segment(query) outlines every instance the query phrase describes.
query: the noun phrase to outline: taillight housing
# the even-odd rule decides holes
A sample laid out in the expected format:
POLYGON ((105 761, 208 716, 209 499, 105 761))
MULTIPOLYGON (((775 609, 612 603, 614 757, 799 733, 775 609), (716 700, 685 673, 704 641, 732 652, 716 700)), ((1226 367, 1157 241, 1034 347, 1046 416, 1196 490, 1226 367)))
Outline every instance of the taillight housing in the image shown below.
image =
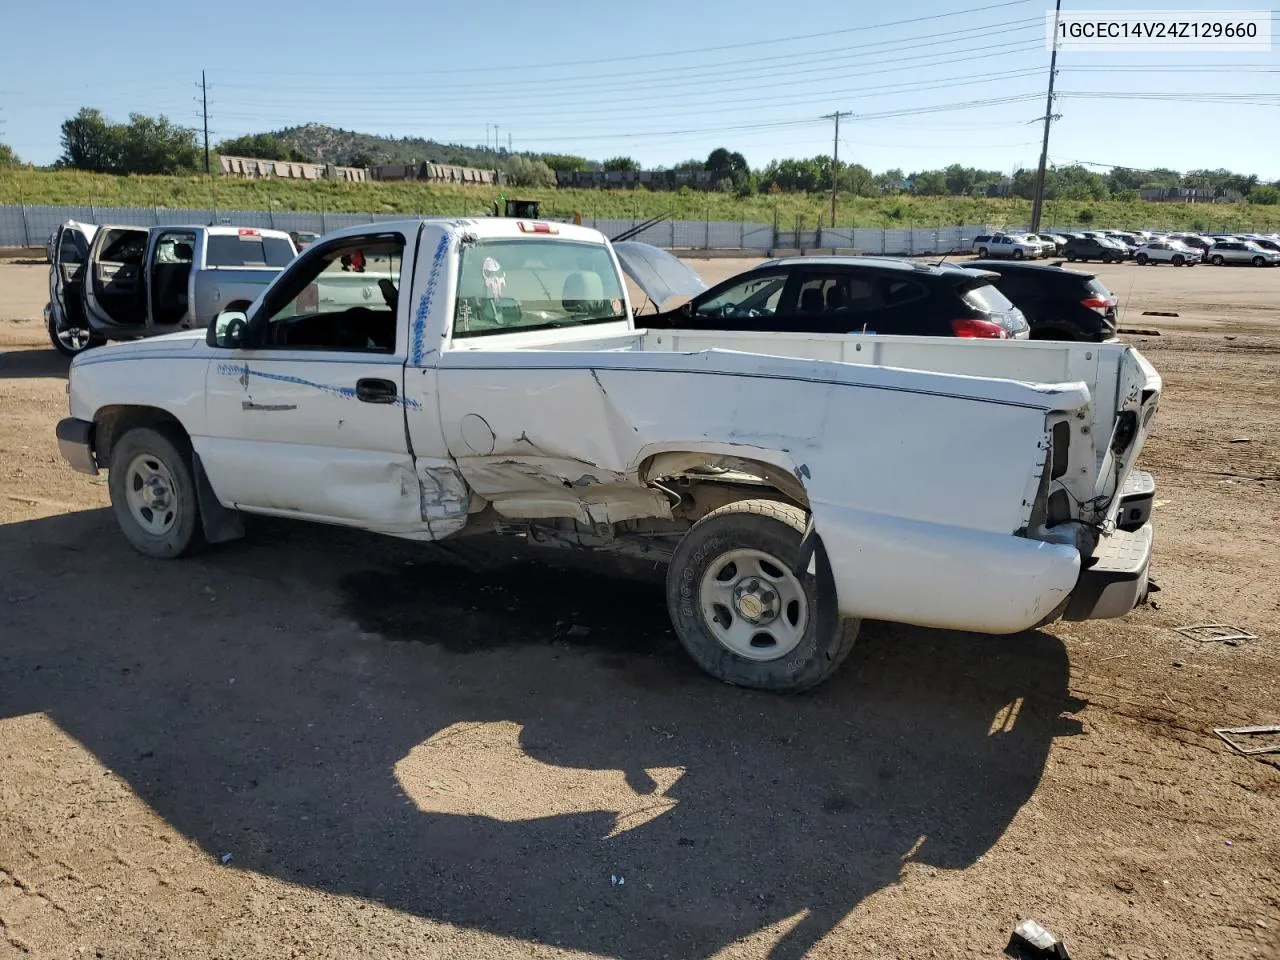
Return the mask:
POLYGON ((958 318, 952 320, 951 324, 954 335, 958 337, 992 339, 1010 339, 1010 333, 1006 328, 996 322, 980 318, 958 318))
POLYGON ((1115 301, 1108 298, 1096 297, 1091 297, 1081 300, 1082 306, 1089 308, 1105 316, 1109 309, 1115 306, 1115 301))

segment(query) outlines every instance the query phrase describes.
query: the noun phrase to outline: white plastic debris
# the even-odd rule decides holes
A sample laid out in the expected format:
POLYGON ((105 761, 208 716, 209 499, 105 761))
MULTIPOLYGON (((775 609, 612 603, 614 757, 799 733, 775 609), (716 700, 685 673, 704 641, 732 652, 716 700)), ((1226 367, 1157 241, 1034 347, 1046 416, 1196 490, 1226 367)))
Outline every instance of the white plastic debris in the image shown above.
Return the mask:
POLYGON ((612 885, 619 886, 625 884, 625 877, 618 875, 611 875, 611 881, 612 885))

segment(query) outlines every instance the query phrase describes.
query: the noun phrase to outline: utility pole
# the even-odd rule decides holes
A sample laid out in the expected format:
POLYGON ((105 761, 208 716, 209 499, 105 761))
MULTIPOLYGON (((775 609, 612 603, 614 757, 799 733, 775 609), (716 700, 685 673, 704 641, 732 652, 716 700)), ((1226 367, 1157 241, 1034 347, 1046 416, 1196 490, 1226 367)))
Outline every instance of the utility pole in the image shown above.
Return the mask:
POLYGON ((204 145, 204 168, 206 176, 210 175, 210 156, 207 95, 207 87, 205 71, 202 69, 202 78, 201 82, 202 98, 203 135, 204 145))
POLYGON ((494 145, 493 149, 496 154, 499 150, 499 146, 500 142, 499 137, 499 126, 496 124, 494 124, 494 145))
POLYGON ((842 116, 847 117, 853 115, 848 111, 837 111, 832 114, 824 115, 823 119, 834 119, 833 153, 831 175, 832 182, 831 187, 831 217, 830 226, 834 229, 836 214, 837 192, 838 156, 839 130, 839 123, 842 116))
POLYGON ((1051 123, 1053 119, 1054 84, 1056 75, 1056 60, 1058 49, 1058 27, 1060 18, 1061 0, 1056 0, 1055 15, 1046 107, 1045 109, 1042 147, 1036 176, 1031 215, 1030 229, 1033 234, 1039 231, 1044 200, 1048 144, 1051 123))
POLYGON ((486 123, 486 151, 489 147, 489 138, 490 124, 486 123))

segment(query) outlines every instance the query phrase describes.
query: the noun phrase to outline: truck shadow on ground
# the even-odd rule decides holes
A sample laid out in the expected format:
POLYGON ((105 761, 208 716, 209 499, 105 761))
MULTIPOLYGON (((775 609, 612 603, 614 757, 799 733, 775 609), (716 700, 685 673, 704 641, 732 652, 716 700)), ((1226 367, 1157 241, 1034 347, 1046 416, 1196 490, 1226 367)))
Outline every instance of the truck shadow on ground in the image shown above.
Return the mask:
POLYGON ((131 785, 143 801, 210 853, 234 852, 234 866, 498 934, 623 957, 704 956, 777 923, 771 958, 799 958, 867 896, 897 881, 909 861, 947 870, 971 866, 1001 835, 1038 784, 1054 736, 1076 732, 1065 648, 1043 631, 999 638, 869 624, 842 672, 809 696, 786 698, 735 690, 705 678, 689 664, 669 631, 657 569, 630 581, 605 576, 600 558, 540 553, 515 541, 468 540, 444 549, 283 522, 254 523, 249 539, 180 563, 150 562, 127 549, 107 510, 9 525, 0 541, 0 575, 13 628, 0 650, 0 717, 43 710, 131 785))
POLYGON ((20 348, 14 350, 0 351, 0 379, 57 378, 67 380, 70 361, 51 348, 20 348))

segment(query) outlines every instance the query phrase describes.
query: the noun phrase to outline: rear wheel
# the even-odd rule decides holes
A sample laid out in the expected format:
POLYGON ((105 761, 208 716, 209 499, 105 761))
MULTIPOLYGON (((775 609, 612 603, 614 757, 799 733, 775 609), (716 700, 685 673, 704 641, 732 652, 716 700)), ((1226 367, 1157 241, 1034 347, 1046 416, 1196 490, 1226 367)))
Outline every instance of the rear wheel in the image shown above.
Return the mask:
POLYGON ((1065 255, 1067 260, 1072 262, 1076 261, 1078 256, 1075 251, 1067 251, 1065 255))
POLYGON ((135 549, 148 556, 165 559, 181 557, 203 543, 195 483, 190 464, 189 444, 179 431, 161 426, 131 428, 115 441, 111 452, 108 485, 113 511, 123 533, 135 549))
POLYGON ((989 255, 989 250, 985 247, 980 247, 978 251, 978 257, 982 259, 986 259, 989 255))
POLYGON ((1216 266, 1220 266, 1224 265, 1224 258, 1220 255, 1213 255, 1210 259, 1210 263, 1216 266))
POLYGON ((1020 260, 1024 258, 1024 255, 1020 248, 1013 251, 1013 258, 1016 260, 1020 260))
POLYGON ((1136 262, 1140 265, 1146 265, 1149 261, 1149 257, 1146 253, 1141 253, 1136 256, 1136 262))
POLYGON ((805 528, 806 513, 797 507, 769 500, 749 500, 732 503, 712 512, 696 522, 677 546, 668 570, 666 591, 669 613, 679 639, 694 661, 709 675, 733 685, 778 692, 799 692, 821 683, 835 671, 851 649, 860 623, 840 619, 833 581, 822 545, 817 545, 811 566, 814 572, 794 573, 805 528))

